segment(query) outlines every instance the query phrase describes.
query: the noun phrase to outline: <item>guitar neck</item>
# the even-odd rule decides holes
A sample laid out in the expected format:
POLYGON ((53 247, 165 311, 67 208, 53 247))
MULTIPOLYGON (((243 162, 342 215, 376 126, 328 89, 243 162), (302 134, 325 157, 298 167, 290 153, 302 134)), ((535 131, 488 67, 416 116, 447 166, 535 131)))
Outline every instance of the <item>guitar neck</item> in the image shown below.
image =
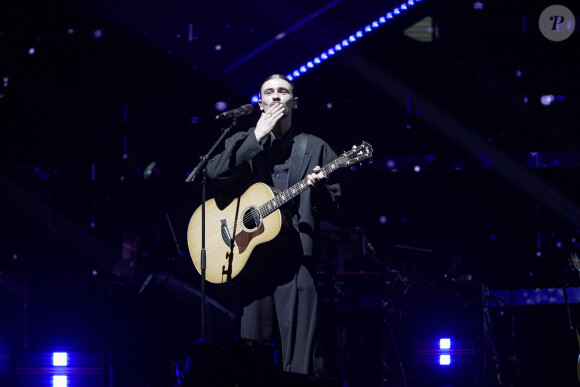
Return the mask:
MULTIPOLYGON (((267 216, 298 195, 311 187, 307 183, 307 178, 305 178, 295 184, 279 194, 274 198, 260 206, 259 210, 262 216, 263 217, 267 216)), ((322 168, 321 172, 326 176, 339 168, 339 161, 341 157, 331 162, 322 168)))

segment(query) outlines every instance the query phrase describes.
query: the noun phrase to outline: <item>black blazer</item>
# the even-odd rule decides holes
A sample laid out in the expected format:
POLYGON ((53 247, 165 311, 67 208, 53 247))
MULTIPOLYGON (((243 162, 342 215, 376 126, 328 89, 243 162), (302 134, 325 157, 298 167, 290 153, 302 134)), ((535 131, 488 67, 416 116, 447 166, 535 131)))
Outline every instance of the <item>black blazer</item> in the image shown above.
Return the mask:
MULTIPOLYGON (((255 128, 251 128, 246 132, 239 132, 226 139, 224 150, 209 161, 207 167, 208 177, 218 189, 219 196, 232 197, 240 196, 253 184, 259 182, 271 184, 271 179, 260 166, 264 154, 262 145, 258 143, 253 133, 255 128)), ((332 174, 326 184, 305 191, 300 194, 295 226, 300 234, 304 255, 312 256, 314 248, 314 236, 317 218, 338 207, 338 199, 340 195, 340 184, 332 182, 332 174)), ((297 144, 306 140, 306 147, 303 157, 299 159, 292 157, 289 172, 289 186, 305 178, 317 165, 322 167, 336 159, 337 155, 325 141, 313 135, 301 133, 294 137, 293 153, 297 144)))

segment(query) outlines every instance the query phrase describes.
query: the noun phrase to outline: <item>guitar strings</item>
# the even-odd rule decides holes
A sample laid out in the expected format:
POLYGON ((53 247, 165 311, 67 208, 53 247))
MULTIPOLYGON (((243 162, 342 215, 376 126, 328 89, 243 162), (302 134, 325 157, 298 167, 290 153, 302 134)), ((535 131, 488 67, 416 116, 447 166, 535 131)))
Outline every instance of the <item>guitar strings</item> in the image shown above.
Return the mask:
MULTIPOLYGON (((261 205, 257 207, 258 212, 262 218, 264 217, 263 208, 269 203, 278 201, 278 198, 287 196, 287 192, 297 185, 306 184, 307 178, 300 181, 284 191, 272 199, 261 205)), ((250 220, 253 216, 251 211, 246 211, 243 215, 241 219, 234 223, 233 227, 228 227, 228 231, 232 234, 235 229, 239 227, 243 227, 243 224, 250 220)), ((346 158, 346 155, 342 155, 334 161, 321 168, 321 170, 326 176, 334 171, 335 169, 331 168, 333 163, 339 163, 342 159, 346 158)), ((304 192, 304 188, 302 191, 298 193, 304 192)), ((274 211, 272 211, 267 214, 269 214, 274 211)))

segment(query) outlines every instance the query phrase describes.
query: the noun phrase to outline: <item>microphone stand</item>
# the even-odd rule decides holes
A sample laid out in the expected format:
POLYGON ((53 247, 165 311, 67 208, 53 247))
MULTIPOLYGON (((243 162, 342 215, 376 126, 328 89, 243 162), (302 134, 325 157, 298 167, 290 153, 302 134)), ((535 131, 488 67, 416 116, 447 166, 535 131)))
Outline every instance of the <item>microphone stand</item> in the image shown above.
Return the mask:
POLYGON ((200 286, 201 294, 200 298, 201 300, 201 339, 203 340, 207 339, 205 326, 206 298, 205 286, 206 278, 205 274, 206 266, 205 233, 205 213, 206 191, 206 185, 207 171, 205 166, 210 156, 218 145, 223 141, 226 136, 237 123, 236 118, 234 118, 230 126, 222 130, 222 134, 205 155, 200 160, 200 161, 184 182, 188 183, 192 183, 197 175, 202 171, 202 202, 201 206, 202 210, 202 224, 201 231, 202 235, 201 240, 200 266, 201 282, 200 286))

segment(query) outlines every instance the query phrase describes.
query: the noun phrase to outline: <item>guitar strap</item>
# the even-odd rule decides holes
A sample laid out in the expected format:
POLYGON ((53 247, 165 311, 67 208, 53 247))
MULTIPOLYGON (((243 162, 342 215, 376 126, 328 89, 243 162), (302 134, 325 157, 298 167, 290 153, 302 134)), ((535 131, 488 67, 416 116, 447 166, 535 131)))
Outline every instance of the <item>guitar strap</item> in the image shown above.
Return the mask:
POLYGON ((306 152, 308 139, 308 135, 301 133, 294 138, 294 143, 292 149, 288 177, 288 183, 287 187, 290 187, 295 184, 300 180, 302 170, 302 166, 309 161, 310 155, 307 155, 306 152))

